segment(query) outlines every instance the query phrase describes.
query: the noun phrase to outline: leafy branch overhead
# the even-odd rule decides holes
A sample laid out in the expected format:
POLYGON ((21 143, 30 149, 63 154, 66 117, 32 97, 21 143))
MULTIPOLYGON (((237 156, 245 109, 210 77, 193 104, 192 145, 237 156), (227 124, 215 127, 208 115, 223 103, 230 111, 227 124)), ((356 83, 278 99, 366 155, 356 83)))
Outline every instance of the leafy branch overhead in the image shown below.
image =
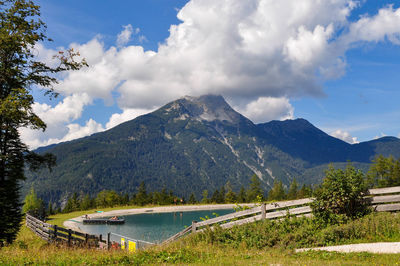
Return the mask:
POLYGON ((56 74, 63 71, 77 70, 88 65, 86 61, 80 58, 79 52, 72 49, 60 52, 53 57, 58 63, 53 66, 37 60, 36 45, 41 42, 51 41, 46 35, 46 25, 40 18, 40 7, 32 1, 20 0, 0 1, 0 142, 0 207, 3 219, 0 223, 0 245, 5 242, 12 242, 18 231, 22 217, 20 209, 19 194, 19 182, 25 178, 24 173, 25 164, 29 164, 32 170, 37 170, 41 165, 53 166, 56 158, 50 154, 40 155, 34 153, 21 141, 19 130, 24 127, 45 130, 47 125, 35 114, 32 108, 34 101, 32 90, 38 88, 44 90, 45 94, 56 97, 57 93, 52 86, 57 83, 56 74))

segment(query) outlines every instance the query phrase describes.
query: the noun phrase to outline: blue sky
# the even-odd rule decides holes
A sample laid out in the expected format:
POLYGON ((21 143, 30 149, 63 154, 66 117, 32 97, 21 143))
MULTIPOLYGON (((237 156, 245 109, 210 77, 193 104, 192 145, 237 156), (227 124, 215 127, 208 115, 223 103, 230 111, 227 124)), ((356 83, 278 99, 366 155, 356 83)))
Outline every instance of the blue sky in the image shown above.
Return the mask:
POLYGON ((82 1, 38 0, 38 4, 42 7, 42 18, 47 24, 47 35, 55 41, 37 46, 38 58, 52 64, 51 55, 62 48, 75 47, 89 62, 90 67, 76 73, 67 73, 60 77, 61 83, 54 88, 62 95, 56 100, 50 101, 38 91, 34 92, 36 102, 34 110, 49 124, 45 133, 22 130, 22 138, 33 148, 85 136, 111 127, 157 108, 170 101, 185 95, 222 94, 234 108, 257 123, 278 119, 304 118, 328 133, 352 143, 386 135, 400 136, 400 109, 398 104, 400 77, 400 3, 393 1, 358 1, 340 0, 336 1, 292 0, 273 1, 263 0, 229 0, 223 1, 201 0, 167 0, 121 1, 90 0, 82 1))

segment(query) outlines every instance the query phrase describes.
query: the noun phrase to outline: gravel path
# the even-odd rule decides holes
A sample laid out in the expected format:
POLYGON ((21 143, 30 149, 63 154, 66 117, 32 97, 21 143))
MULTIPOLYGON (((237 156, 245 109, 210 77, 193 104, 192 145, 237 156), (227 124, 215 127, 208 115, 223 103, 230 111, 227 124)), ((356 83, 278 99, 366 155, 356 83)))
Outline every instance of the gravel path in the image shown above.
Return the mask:
POLYGON ((314 248, 310 248, 296 249, 296 252, 301 252, 311 250, 322 250, 327 251, 346 252, 344 253, 353 252, 359 252, 382 253, 400 253, 400 242, 382 242, 378 243, 370 243, 354 244, 335 246, 322 247, 314 248))

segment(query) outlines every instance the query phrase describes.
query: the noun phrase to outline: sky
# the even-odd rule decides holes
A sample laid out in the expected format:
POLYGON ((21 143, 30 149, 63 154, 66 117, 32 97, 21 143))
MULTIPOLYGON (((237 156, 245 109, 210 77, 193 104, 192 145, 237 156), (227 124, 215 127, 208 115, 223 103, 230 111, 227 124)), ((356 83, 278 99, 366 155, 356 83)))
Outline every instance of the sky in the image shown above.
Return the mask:
POLYGON ((22 139, 33 149, 38 147, 82 137, 111 128, 123 122, 152 111, 180 97, 213 94, 222 95, 233 108, 256 123, 287 119, 304 118, 327 133, 350 143, 366 141, 387 135, 400 137, 400 89, 400 5, 399 1, 373 0, 350 1, 346 0, 149 0, 144 1, 68 0, 36 0, 41 7, 41 18, 47 25, 47 35, 54 41, 37 44, 33 49, 38 59, 51 65, 55 63, 51 56, 58 51, 74 47, 90 65, 78 71, 64 73, 58 76, 60 82, 53 88, 61 94, 58 98, 49 100, 40 88, 33 88, 35 103, 32 109, 48 124, 45 132, 21 129, 22 139))

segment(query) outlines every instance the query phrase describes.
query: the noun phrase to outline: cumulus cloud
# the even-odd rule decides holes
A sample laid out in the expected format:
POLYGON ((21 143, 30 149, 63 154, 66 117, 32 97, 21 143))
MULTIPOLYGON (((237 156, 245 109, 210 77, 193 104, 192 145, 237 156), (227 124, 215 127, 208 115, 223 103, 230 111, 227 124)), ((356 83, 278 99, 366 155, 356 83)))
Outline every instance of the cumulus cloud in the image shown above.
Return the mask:
POLYGON ((287 98, 260 97, 256 100, 249 103, 243 108, 235 107, 235 109, 253 121, 257 123, 262 122, 267 122, 273 120, 280 120, 293 119, 294 108, 292 107, 287 98))
POLYGON ((150 112, 154 110, 146 109, 126 109, 121 113, 116 113, 111 116, 109 120, 106 124, 106 129, 109 129, 124 122, 131 120, 139 116, 150 112))
POLYGON ((357 137, 352 137, 349 132, 342 130, 339 129, 335 131, 330 133, 331 136, 335 137, 351 144, 355 144, 360 142, 359 141, 358 142, 357 137))
POLYGON ((139 28, 133 29, 132 25, 130 24, 127 25, 122 27, 125 29, 117 36, 117 46, 120 47, 125 46, 131 39, 132 34, 134 33, 136 34, 140 32, 140 30, 139 28))
MULTIPOLYGON (((60 91, 89 91, 93 96, 110 100, 111 91, 116 90, 121 94, 118 103, 121 108, 147 108, 160 105, 183 95, 199 95, 208 93, 221 94, 232 99, 246 98, 250 101, 257 97, 295 97, 309 95, 317 96, 323 94, 321 83, 325 80, 339 77, 345 73, 346 64, 345 55, 346 51, 361 41, 380 41, 386 37, 395 42, 400 31, 399 24, 400 10, 389 7, 380 10, 376 16, 370 17, 365 16, 354 22, 348 21, 348 16, 356 6, 355 2, 347 0, 316 1, 308 0, 299 1, 285 0, 277 2, 265 0, 240 1, 234 0, 218 1, 206 0, 192 0, 179 11, 178 16, 182 23, 170 26, 170 35, 157 51, 146 51, 140 46, 111 47, 107 50, 98 38, 84 45, 73 44, 88 60, 91 67, 78 72, 71 73, 59 87, 60 91)), ((118 37, 117 46, 121 46, 129 40, 134 30, 131 25, 127 25, 118 37)))
MULTIPOLYGON (((73 94, 64 98, 64 99, 53 107, 47 104, 34 103, 33 107, 33 111, 47 124, 47 128, 45 132, 43 132, 36 130, 32 130, 28 128, 21 128, 21 136, 25 143, 27 143, 30 148, 36 148, 40 146, 47 145, 70 139, 72 139, 67 136, 73 133, 77 136, 77 127, 72 125, 71 122, 81 117, 84 107, 92 103, 92 100, 86 92, 81 94, 73 94)), ((89 125, 93 126, 93 122, 89 125)))
POLYGON ((116 102, 123 112, 110 118, 110 125, 115 125, 114 121, 123 120, 125 110, 149 110, 185 95, 196 96, 209 93, 220 94, 230 99, 233 106, 242 106, 243 112, 256 121, 293 117, 293 109, 287 99, 298 97, 323 95, 322 85, 324 81, 342 76, 346 70, 346 51, 365 42, 375 42, 387 40, 399 45, 400 23, 400 9, 395 9, 391 6, 384 7, 374 16, 364 16, 353 22, 348 20, 353 9, 357 7, 357 1, 343 0, 316 1, 312 0, 283 0, 279 1, 261 0, 250 0, 246 1, 232 0, 219 1, 209 0, 191 0, 179 11, 177 16, 181 23, 170 27, 170 36, 154 51, 147 51, 141 46, 127 45, 133 34, 140 32, 127 24, 117 38, 116 46, 106 47, 99 36, 84 44, 71 43, 89 63, 90 67, 77 71, 68 73, 56 87, 56 90, 66 97, 86 93, 91 100, 101 98, 108 104, 116 102))

